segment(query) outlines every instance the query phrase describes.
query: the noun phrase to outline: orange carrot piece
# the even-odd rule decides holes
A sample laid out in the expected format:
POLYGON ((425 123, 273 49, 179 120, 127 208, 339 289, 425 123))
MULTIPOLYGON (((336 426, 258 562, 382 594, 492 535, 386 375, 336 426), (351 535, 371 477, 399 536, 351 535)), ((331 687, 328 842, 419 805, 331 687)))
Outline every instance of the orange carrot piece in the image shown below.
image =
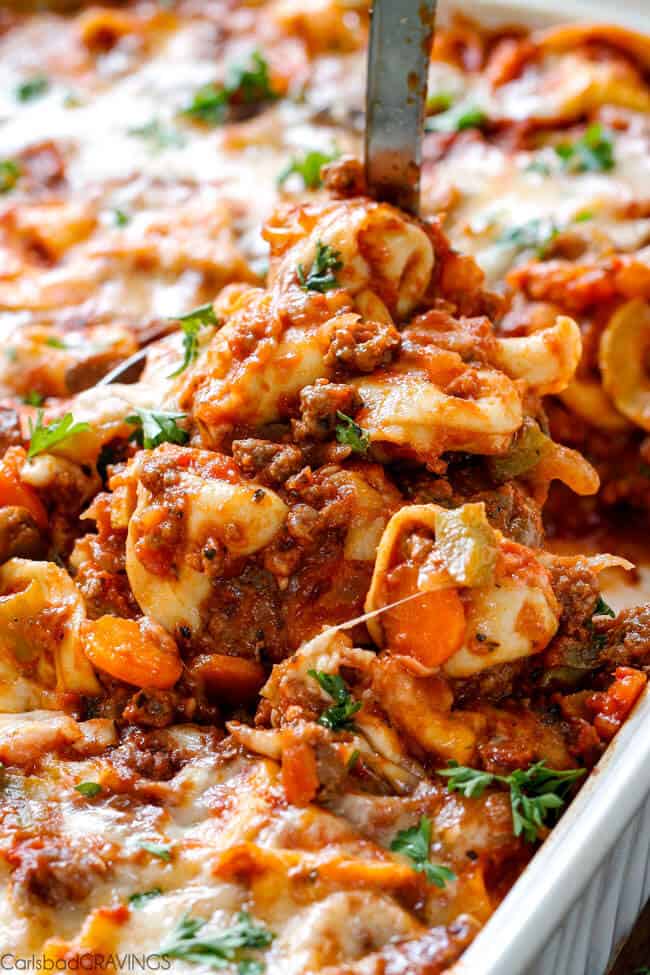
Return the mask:
POLYGON ((114 677, 136 686, 160 689, 172 688, 182 674, 182 662, 175 641, 163 628, 146 617, 136 620, 107 616, 85 623, 82 632, 83 650, 93 665, 114 677))
POLYGON ((314 799, 320 786, 317 770, 315 755, 309 744, 296 738, 292 735, 287 734, 282 753, 282 781, 287 800, 292 804, 301 806, 307 804, 314 799))
MULTIPOLYGON (((456 589, 449 588, 430 591, 392 608, 383 614, 382 621, 388 648, 394 652, 413 657, 426 668, 439 666, 460 649, 464 638, 466 622, 463 605, 456 589)), ((417 569, 406 565, 398 568, 391 575, 389 592, 390 602, 405 598, 417 591, 417 569)))

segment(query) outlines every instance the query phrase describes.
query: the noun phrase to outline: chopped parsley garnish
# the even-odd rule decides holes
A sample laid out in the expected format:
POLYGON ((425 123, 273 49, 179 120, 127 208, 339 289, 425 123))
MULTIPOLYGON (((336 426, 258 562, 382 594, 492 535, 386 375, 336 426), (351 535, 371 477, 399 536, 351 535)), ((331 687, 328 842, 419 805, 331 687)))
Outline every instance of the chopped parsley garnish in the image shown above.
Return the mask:
POLYGON ((574 216, 574 222, 579 223, 586 222, 594 219, 594 212, 585 210, 580 212, 574 216))
POLYGON ((16 185, 21 175, 21 169, 18 163, 11 159, 0 159, 0 193, 6 193, 12 190, 16 185))
POLYGON ((264 970, 263 963, 243 953, 245 949, 259 950, 269 947, 275 935, 264 925, 254 920, 249 913, 241 911, 233 925, 222 932, 212 935, 202 933, 206 922, 202 919, 194 918, 187 914, 180 920, 175 929, 162 945, 158 954, 164 957, 176 958, 222 970, 230 965, 235 965, 239 975, 256 975, 264 970))
POLYGON ((555 146, 555 151, 567 171, 575 173, 588 172, 609 171, 615 167, 614 144, 611 134, 599 123, 592 123, 581 137, 572 143, 564 142, 555 146))
POLYGON ((323 243, 319 240, 316 244, 314 261, 307 275, 301 263, 297 265, 297 274, 301 287, 305 290, 311 290, 324 293, 340 286, 335 274, 343 267, 343 263, 340 259, 340 252, 323 243))
POLYGON ((487 114, 480 107, 464 104, 459 104, 443 112, 425 119, 425 131, 448 133, 458 132, 469 129, 483 127, 488 120, 487 114))
POLYGON ((321 688, 334 700, 335 704, 326 709, 319 717, 318 723, 333 731, 348 730, 355 727, 351 719, 361 708, 361 702, 354 700, 344 680, 339 675, 311 669, 307 673, 316 680, 321 688))
POLYGON ((591 617, 600 615, 615 618, 616 614, 614 610, 606 602, 600 594, 591 617))
POLYGON ((46 76, 42 75, 38 75, 19 84, 16 89, 16 99, 22 102, 27 102, 38 98, 45 94, 49 88, 49 82, 46 76))
POLYGON ((370 437, 368 433, 351 418, 340 411, 337 411, 337 417, 339 421, 336 426, 336 439, 338 443, 349 446, 354 452, 365 454, 369 448, 370 442, 370 437))
POLYGON ((589 619, 586 622, 586 628, 590 634, 588 649, 597 654, 604 649, 607 642, 606 634, 596 631, 594 624, 594 617, 599 616, 608 616, 614 619, 616 614, 612 608, 607 604, 600 594, 589 619))
POLYGON ((449 791, 457 791, 469 798, 479 798, 487 786, 498 783, 509 787, 514 836, 522 835, 526 841, 533 842, 539 838, 548 818, 564 806, 569 791, 573 784, 586 773, 584 769, 557 770, 548 768, 543 760, 525 769, 517 769, 506 777, 463 766, 451 761, 448 768, 436 771, 446 778, 449 791))
POLYGON ((436 112, 440 112, 448 110, 453 106, 453 97, 449 92, 441 92, 428 93, 426 101, 426 110, 431 113, 436 112))
POLYGON ((27 405, 30 405, 36 407, 41 406, 45 400, 45 396, 37 391, 31 390, 25 394, 22 398, 23 402, 27 405))
POLYGON ((153 449, 163 443, 184 444, 189 440, 189 433, 183 428, 178 426, 176 421, 184 419, 187 414, 180 412, 149 411, 145 409, 135 408, 135 414, 126 417, 126 422, 136 427, 130 438, 146 449, 153 449))
POLYGON ((161 887, 155 887, 146 891, 133 894, 129 896, 128 901, 129 905, 135 909, 139 909, 145 905, 149 901, 163 894, 161 887))
POLYGON ((118 208, 114 208, 112 211, 112 216, 114 225, 121 228, 127 225, 130 221, 130 216, 124 211, 118 208))
POLYGON ((158 118, 153 118, 147 123, 141 126, 129 129, 128 134, 142 139, 147 143, 151 152, 157 153, 169 148, 182 148, 185 144, 185 139, 181 132, 174 128, 169 126, 165 126, 158 118))
POLYGON ((418 825, 398 832, 390 845, 390 850, 404 855, 412 861, 413 868, 416 872, 423 873, 428 882, 440 888, 444 888, 447 883, 456 879, 453 871, 445 866, 431 863, 429 859, 432 826, 429 817, 422 816, 418 825))
POLYGON ((322 187, 321 168, 338 157, 338 152, 334 150, 330 154, 319 150, 309 150, 293 157, 277 179, 278 186, 282 187, 293 174, 299 176, 305 189, 315 190, 322 187))
POLYGON ((253 51, 247 64, 230 66, 223 84, 208 83, 199 88, 194 94, 191 102, 183 109, 182 114, 207 125, 214 126, 221 125, 227 121, 234 107, 255 105, 278 98, 270 82, 268 62, 259 51, 253 51))
POLYGON ((85 797, 91 798, 99 795, 102 791, 102 787, 99 783, 88 781, 80 783, 74 787, 76 791, 85 797))
POLYGON ((345 766, 347 772, 352 772, 359 762, 361 757, 361 753, 358 749, 354 749, 350 755, 345 766))
POLYGON ((219 321, 214 311, 212 304, 208 303, 194 309, 186 314, 175 319, 180 322, 183 333, 183 342, 184 358, 180 367, 167 378, 173 378, 180 374, 198 357, 198 334, 201 328, 210 326, 215 327, 219 325, 219 321))
POLYGON ((75 423, 72 413, 66 413, 61 419, 53 421, 49 426, 43 425, 43 411, 39 409, 35 425, 30 417, 29 422, 30 444, 26 457, 30 458, 47 451, 71 437, 91 429, 89 423, 85 422, 75 423))
POLYGON ((547 250, 550 244, 561 230, 552 219, 544 218, 534 218, 524 223, 511 227, 503 231, 496 242, 502 244, 516 247, 520 249, 535 249, 539 256, 543 256, 547 250))
POLYGON ((171 858, 171 849, 169 845, 163 844, 158 844, 146 841, 140 841, 138 845, 142 849, 154 856, 166 862, 170 862, 171 858))
POLYGON ((50 336, 45 340, 45 344, 53 348, 62 349, 66 348, 65 342, 61 339, 55 336, 50 336))

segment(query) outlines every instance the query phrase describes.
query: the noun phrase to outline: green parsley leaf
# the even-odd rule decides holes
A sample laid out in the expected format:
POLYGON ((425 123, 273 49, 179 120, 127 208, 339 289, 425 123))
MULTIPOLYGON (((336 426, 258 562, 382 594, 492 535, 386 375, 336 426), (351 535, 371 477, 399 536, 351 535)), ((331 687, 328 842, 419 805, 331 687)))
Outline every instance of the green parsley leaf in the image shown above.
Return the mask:
POLYGON ((208 83, 196 90, 190 103, 182 110, 182 114, 206 125, 215 126, 222 124, 226 121, 229 108, 228 96, 223 86, 219 86, 213 83, 208 83))
POLYGON ((130 221, 130 216, 124 211, 118 208, 114 208, 112 211, 113 221, 116 226, 121 228, 127 225, 130 221))
POLYGON ((66 345, 63 340, 55 336, 50 336, 46 339, 45 343, 47 346, 59 349, 65 349, 66 345))
POLYGON ((594 219, 594 214, 592 211, 584 210, 575 215, 573 219, 575 223, 580 223, 589 221, 594 219))
POLYGON ((355 727, 351 719, 361 708, 361 702, 354 700, 344 680, 339 675, 311 669, 307 672, 336 703, 324 711, 318 719, 319 724, 333 731, 348 730, 355 727))
POLYGON ((522 835, 526 841, 533 842, 538 839, 549 815, 564 807, 570 787, 585 774, 585 769, 556 770, 548 768, 543 760, 532 765, 526 770, 518 769, 506 777, 466 767, 450 762, 447 769, 440 769, 436 771, 448 780, 447 786, 450 791, 457 791, 469 798, 479 798, 487 787, 497 783, 509 787, 514 836, 522 835))
POLYGON ((457 791, 468 798, 479 798, 487 787, 495 781, 495 777, 489 773, 460 765, 454 761, 449 761, 448 768, 436 770, 438 774, 448 779, 447 788, 451 791, 457 791))
POLYGON ((242 953, 244 949, 260 950, 269 946, 275 935, 264 925, 254 920, 249 913, 243 911, 238 914, 236 922, 229 928, 215 935, 208 935, 201 933, 205 925, 204 920, 186 915, 180 920, 175 929, 161 947, 159 953, 163 957, 176 958, 218 969, 226 968, 230 964, 236 964, 240 975, 256 975, 263 970, 263 963, 242 953))
POLYGON ((175 319, 180 322, 183 333, 183 342, 184 358, 181 366, 167 378, 173 378, 181 374, 198 356, 198 334, 201 328, 211 326, 216 328, 220 323, 214 311, 212 304, 207 303, 192 310, 186 314, 175 319))
POLYGON ((612 135, 599 123, 592 123, 581 137, 572 143, 564 142, 555 146, 555 151, 563 166, 568 172, 577 173, 585 172, 610 171, 615 167, 614 146, 612 135))
POLYGON ((552 219, 544 218, 534 218, 524 223, 504 230, 497 240, 497 243, 516 247, 521 250, 534 248, 539 256, 543 256, 552 241, 561 230, 552 219))
POLYGON ((440 888, 444 888, 447 883, 455 879, 455 873, 445 866, 431 863, 429 857, 431 838, 431 821, 427 816, 422 816, 418 825, 398 832, 390 845, 390 850, 401 854, 409 858, 412 862, 414 871, 424 874, 428 882, 440 888))
POLYGON ((182 133, 170 126, 166 126, 157 118, 153 118, 147 124, 129 129, 127 134, 143 139, 148 145, 150 152, 157 153, 170 148, 182 148, 186 141, 182 133))
POLYGON ((334 150, 330 153, 322 152, 318 150, 309 150, 293 157, 277 179, 278 186, 282 187, 293 174, 299 176, 305 189, 315 190, 322 187, 321 168, 338 157, 338 151, 334 150))
POLYGON ((359 762, 361 755, 360 751, 358 749, 354 749, 350 755, 346 763, 346 771, 353 771, 359 762))
POLYGON ((600 615, 608 616, 615 619, 616 613, 607 603, 603 598, 602 595, 599 595, 596 605, 592 613, 592 617, 600 615))
POLYGON ((11 159, 0 159, 0 193, 6 193, 12 190, 16 185, 21 175, 21 167, 17 162, 11 159))
POLYGON ((49 81, 45 75, 38 75, 18 85, 16 89, 16 97, 18 101, 25 102, 30 101, 40 97, 48 91, 49 87, 49 81))
POLYGON ((102 787, 99 783, 88 781, 80 783, 74 787, 76 791, 85 797, 93 798, 102 792, 102 787))
POLYGON ((130 438, 146 449, 153 449, 163 443, 184 444, 189 440, 189 433, 177 425, 176 421, 184 419, 187 414, 179 412, 152 411, 135 407, 135 414, 126 417, 126 422, 136 427, 130 438))
POLYGON ((526 770, 517 769, 507 778, 510 786, 513 821, 513 829, 515 836, 523 835, 528 842, 533 842, 537 839, 550 811, 562 808, 572 785, 585 774, 585 769, 573 769, 562 771, 547 768, 543 760, 531 766, 526 770))
POLYGON ((49 426, 43 425, 43 411, 38 409, 36 424, 29 418, 30 443, 27 455, 30 458, 47 451, 71 437, 91 429, 90 424, 86 422, 75 423, 72 413, 66 413, 61 419, 53 421, 49 426))
POLYGON ((22 401, 27 405, 37 407, 42 405, 45 399, 44 395, 34 390, 31 390, 22 397, 22 401))
POLYGON ((313 264, 308 274, 306 274, 301 263, 297 265, 297 274, 301 287, 305 290, 311 290, 323 293, 340 286, 335 273, 343 268, 343 263, 340 259, 340 252, 323 243, 317 240, 313 264))
POLYGON ((358 453, 365 454, 369 448, 370 442, 370 436, 362 427, 355 423, 353 419, 340 411, 336 411, 339 422, 336 427, 336 438, 337 442, 351 447, 352 450, 358 453))
POLYGON ((247 106, 260 104, 277 98, 270 81, 268 64, 260 51, 253 51, 247 64, 230 66, 223 84, 208 83, 199 88, 194 94, 190 103, 182 110, 182 114, 206 125, 215 126, 220 125, 229 120, 237 106, 247 106))
POLYGON ((171 849, 169 845, 163 844, 158 844, 146 841, 140 841, 138 845, 142 849, 165 862, 170 862, 171 858, 171 849))
POLYGON ((159 886, 152 889, 134 894, 129 896, 128 901, 129 905, 136 909, 140 909, 150 900, 162 895, 162 890, 159 886))
POLYGON ((479 107, 461 103, 444 112, 428 117, 425 121, 425 131, 445 133, 451 133, 473 128, 482 128, 488 120, 487 114, 479 107))
POLYGON ((427 112, 440 112, 448 110, 453 106, 453 96, 447 92, 440 91, 440 92, 427 93, 426 104, 426 108, 427 112))

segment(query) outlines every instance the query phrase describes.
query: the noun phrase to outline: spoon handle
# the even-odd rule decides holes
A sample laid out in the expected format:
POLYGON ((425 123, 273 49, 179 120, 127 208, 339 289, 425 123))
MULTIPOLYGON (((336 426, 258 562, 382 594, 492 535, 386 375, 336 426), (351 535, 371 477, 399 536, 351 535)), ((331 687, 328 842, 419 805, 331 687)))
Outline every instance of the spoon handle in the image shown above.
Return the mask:
POLYGON ((417 215, 419 210, 420 184, 424 108, 426 98, 428 69, 433 35, 436 0, 373 0, 367 75, 365 159, 367 185, 370 194, 417 215))

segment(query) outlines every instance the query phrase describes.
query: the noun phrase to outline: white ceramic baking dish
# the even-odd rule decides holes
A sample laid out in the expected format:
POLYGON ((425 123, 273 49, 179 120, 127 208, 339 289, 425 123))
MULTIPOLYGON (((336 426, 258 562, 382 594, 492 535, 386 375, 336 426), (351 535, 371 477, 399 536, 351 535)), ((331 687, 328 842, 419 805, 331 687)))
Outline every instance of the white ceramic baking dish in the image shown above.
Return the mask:
MULTIPOLYGON (((628 934, 650 894, 650 694, 647 690, 634 712, 556 828, 453 971, 457 975, 604 975, 618 944, 628 934)), ((478 0, 463 4, 442 1, 439 16, 444 20, 453 8, 491 26, 521 23, 534 27, 577 20, 613 22, 650 33, 650 0, 626 0, 615 5, 607 0, 527 0, 521 3, 478 0)), ((616 605, 635 605, 650 597, 649 579, 643 587, 617 593, 616 605)))

